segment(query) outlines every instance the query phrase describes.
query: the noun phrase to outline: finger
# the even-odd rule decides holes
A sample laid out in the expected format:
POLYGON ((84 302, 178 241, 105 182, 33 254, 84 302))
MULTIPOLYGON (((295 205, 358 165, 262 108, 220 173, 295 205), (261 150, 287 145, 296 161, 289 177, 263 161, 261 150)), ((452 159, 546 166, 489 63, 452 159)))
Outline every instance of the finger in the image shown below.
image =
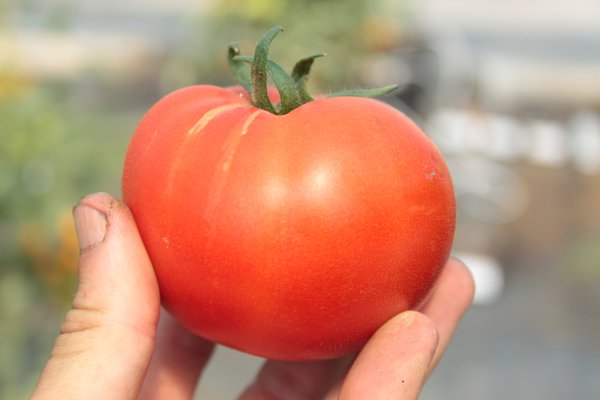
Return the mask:
POLYGON ((43 371, 32 398, 39 399, 111 398, 118 399, 134 399, 137 395, 153 351, 160 301, 157 283, 148 257, 132 217, 125 205, 109 195, 100 193, 83 198, 73 211, 81 252, 78 270, 78 288, 71 309, 66 316, 49 361, 43 371))
POLYGON ((206 365, 212 353, 214 344, 194 335, 180 325, 166 312, 162 312, 159 324, 156 348, 145 380, 139 398, 144 400, 159 399, 168 399, 172 400, 191 399, 195 390, 200 374, 206 365))
POLYGON ((417 399, 422 386, 428 374, 430 363, 432 359, 437 345, 438 335, 433 323, 427 316, 415 311, 406 311, 391 319, 378 330, 367 343, 350 369, 346 378, 341 387, 339 398, 344 400, 355 399, 417 399))
POLYGON ((294 400, 323 398, 346 371, 353 358, 349 356, 339 359, 305 362, 291 362, 272 360, 267 361, 259 372, 254 382, 239 397, 243 400, 266 399, 289 399, 294 400))
POLYGON ((460 320, 470 305, 472 301, 474 293, 474 282, 471 274, 465 265, 461 262, 455 259, 451 259, 446 266, 441 275, 431 295, 420 311, 429 317, 434 323, 439 333, 439 344, 431 366, 432 370, 436 366, 447 347, 454 332, 460 320))

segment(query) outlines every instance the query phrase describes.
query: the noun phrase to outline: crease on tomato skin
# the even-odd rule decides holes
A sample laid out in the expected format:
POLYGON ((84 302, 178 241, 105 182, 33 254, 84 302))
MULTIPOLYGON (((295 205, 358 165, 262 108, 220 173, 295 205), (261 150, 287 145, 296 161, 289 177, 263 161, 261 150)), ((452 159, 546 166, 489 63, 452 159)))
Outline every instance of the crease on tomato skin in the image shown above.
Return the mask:
POLYGON ((166 167, 176 159, 177 148, 180 147, 188 132, 206 113, 226 105, 236 105, 249 107, 251 104, 229 90, 220 87, 208 85, 197 85, 177 90, 163 97, 150 109, 143 116, 131 139, 127 152, 123 175, 124 200, 136 210, 138 204, 143 204, 150 197, 160 193, 164 194, 166 185, 162 186, 158 182, 165 182, 166 167), (165 114, 177 115, 173 119, 163 118, 165 114), (127 189, 136 185, 140 186, 137 191, 127 189), (147 179, 144 175, 153 175, 155 179, 147 179), (192 118, 187 121, 188 115, 192 118))
POLYGON ((159 135, 159 130, 157 129, 155 129, 150 139, 141 152, 141 154, 140 158, 144 158, 146 155, 146 154, 150 149, 158 137, 159 135))
POLYGON ((254 113, 250 115, 244 124, 242 128, 242 130, 240 136, 245 136, 249 130, 250 126, 257 116, 263 112, 263 111, 259 109, 254 112, 254 113))
MULTIPOLYGON (((177 177, 188 175, 181 172, 185 170, 187 164, 197 151, 199 141, 203 141, 210 137, 218 137, 222 132, 226 132, 230 129, 222 129, 217 127, 229 120, 234 120, 233 126, 243 123, 248 114, 253 112, 253 108, 245 104, 231 105, 216 107, 221 111, 213 114, 211 118, 204 121, 202 131, 191 135, 186 134, 193 129, 183 128, 185 139, 170 155, 170 166, 161 180, 165 183, 161 191, 162 202, 165 203, 171 202, 173 197, 178 193, 189 193, 189 190, 184 188, 188 185, 194 185, 194 181, 193 176, 189 176, 183 181, 177 177)), ((165 221, 162 231, 162 243, 170 248, 173 243, 172 237, 174 232, 174 228, 172 222, 174 218, 174 210, 170 209, 165 209, 161 211, 161 220, 165 221)), ((197 207, 192 203, 181 204, 182 207, 197 207)), ((204 114, 211 113, 211 109, 204 114)), ((193 122, 190 122, 188 126, 192 126, 193 122)), ((214 168, 217 168, 216 164, 212 164, 214 168)), ((196 126, 201 125, 196 122, 196 126)), ((176 238, 175 243, 179 242, 176 238)), ((202 120, 201 116, 198 121, 202 120)))
POLYGON ((206 219, 218 205, 222 196, 230 170, 232 162, 242 137, 246 134, 252 123, 263 110, 256 110, 246 118, 243 122, 238 123, 239 129, 233 129, 223 146, 223 153, 220 159, 216 164, 211 182, 211 189, 209 192, 207 206, 204 214, 206 219))
POLYGON ((201 134, 206 127, 212 120, 216 118, 221 114, 230 110, 239 108, 245 106, 242 104, 226 104, 219 107, 213 109, 205 113, 188 131, 188 135, 194 135, 201 134))
POLYGON ((188 131, 188 135, 178 147, 173 156, 173 162, 167 175, 166 183, 165 194, 171 193, 174 189, 173 186, 176 180, 174 180, 183 164, 183 157, 181 156, 186 150, 195 137, 202 134, 208 125, 219 117, 229 112, 245 107, 243 104, 226 104, 206 112, 198 120, 188 131))
POLYGON ((218 219, 213 217, 218 211, 219 206, 222 201, 224 193, 231 170, 232 163, 242 138, 247 134, 252 124, 260 114, 264 113, 262 109, 257 109, 246 117, 245 121, 238 123, 239 129, 233 129, 223 147, 224 151, 222 156, 215 166, 213 175, 211 179, 211 189, 208 194, 207 199, 207 205, 203 215, 204 221, 213 221, 210 227, 208 238, 205 248, 205 256, 207 255, 215 237, 218 223, 218 219))

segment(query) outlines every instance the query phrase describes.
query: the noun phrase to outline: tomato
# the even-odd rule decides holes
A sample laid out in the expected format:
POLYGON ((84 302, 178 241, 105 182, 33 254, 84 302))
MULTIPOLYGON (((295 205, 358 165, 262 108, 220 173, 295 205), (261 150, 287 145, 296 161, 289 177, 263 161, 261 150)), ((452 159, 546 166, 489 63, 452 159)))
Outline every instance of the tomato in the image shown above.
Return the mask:
POLYGON ((156 272, 164 307, 187 328, 204 338, 253 354, 274 359, 301 360, 334 358, 359 349, 379 327, 394 315, 423 303, 447 259, 452 245, 455 222, 455 204, 451 178, 440 153, 422 131, 401 112, 377 100, 355 97, 330 97, 308 102, 281 116, 254 106, 242 89, 199 85, 183 88, 164 97, 149 110, 136 129, 128 149, 123 176, 123 198, 133 214, 156 272))

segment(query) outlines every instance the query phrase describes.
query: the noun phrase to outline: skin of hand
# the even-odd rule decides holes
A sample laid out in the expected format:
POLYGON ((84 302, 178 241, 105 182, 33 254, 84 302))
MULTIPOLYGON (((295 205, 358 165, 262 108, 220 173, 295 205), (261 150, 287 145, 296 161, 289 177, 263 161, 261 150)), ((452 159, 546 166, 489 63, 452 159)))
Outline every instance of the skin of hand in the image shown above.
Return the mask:
MULTIPOLYGON (((78 269, 78 290, 63 323, 50 358, 30 399, 167 399, 176 400, 192 398, 201 373, 210 358, 214 344, 192 334, 180 326, 165 313, 161 313, 159 290, 151 264, 131 214, 124 204, 108 194, 98 193, 83 198, 74 209, 73 213, 81 251, 78 269)), ((451 258, 426 303, 417 311, 406 311, 392 318, 379 329, 358 354, 334 360, 303 362, 287 362, 267 360, 253 382, 239 396, 243 399, 416 399, 425 381, 441 357, 460 319, 471 303, 474 291, 473 280, 466 266, 451 258)))

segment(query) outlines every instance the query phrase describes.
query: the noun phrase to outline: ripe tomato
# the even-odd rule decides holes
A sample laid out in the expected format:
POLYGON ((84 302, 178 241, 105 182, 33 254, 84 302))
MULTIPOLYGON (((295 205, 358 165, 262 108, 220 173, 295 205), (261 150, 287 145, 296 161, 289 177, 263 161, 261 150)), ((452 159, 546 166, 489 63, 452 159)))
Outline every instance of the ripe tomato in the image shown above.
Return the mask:
POLYGON ((455 224, 455 202, 450 175, 440 154, 423 132, 402 113, 377 100, 353 97, 323 98, 309 102, 284 115, 276 115, 252 105, 240 89, 200 85, 183 88, 163 98, 148 111, 135 132, 127 153, 123 177, 123 199, 132 211, 156 272, 164 307, 185 326, 202 337, 250 353, 274 359, 297 360, 333 358, 359 349, 380 325, 399 312, 418 306, 426 297, 450 254, 455 224))

